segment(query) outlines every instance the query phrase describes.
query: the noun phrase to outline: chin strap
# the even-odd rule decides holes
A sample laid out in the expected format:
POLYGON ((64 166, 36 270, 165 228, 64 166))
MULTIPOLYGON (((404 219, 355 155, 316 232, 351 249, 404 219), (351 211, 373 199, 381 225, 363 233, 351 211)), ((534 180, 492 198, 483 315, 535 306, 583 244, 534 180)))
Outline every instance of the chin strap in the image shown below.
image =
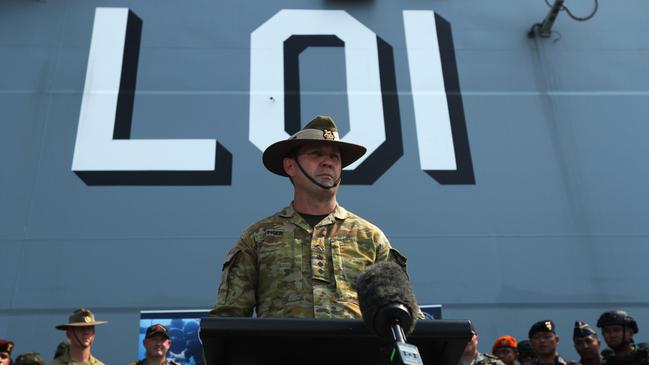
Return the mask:
POLYGON ((296 163, 301 172, 314 184, 323 189, 328 190, 334 188, 340 184, 342 175, 335 181, 333 185, 329 187, 318 182, 305 171, 301 165, 296 156, 295 161, 296 163))
POLYGON ((77 333, 76 329, 73 329, 72 332, 74 336, 77 341, 77 344, 82 347, 84 348, 89 346, 87 346, 83 345, 80 340, 77 334, 77 333))

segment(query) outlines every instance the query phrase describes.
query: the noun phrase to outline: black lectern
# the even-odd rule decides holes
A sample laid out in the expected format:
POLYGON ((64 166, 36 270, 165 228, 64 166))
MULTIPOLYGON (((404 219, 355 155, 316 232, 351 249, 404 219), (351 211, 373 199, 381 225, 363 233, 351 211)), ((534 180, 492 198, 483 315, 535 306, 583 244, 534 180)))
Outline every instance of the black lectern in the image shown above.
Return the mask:
MULTIPOLYGON (((208 317, 202 319, 200 333, 207 365, 291 365, 295 364, 320 365, 360 365, 367 364, 375 365, 388 364, 389 351, 392 343, 388 340, 379 338, 369 332, 363 321, 338 319, 327 320, 262 318, 222 318, 208 317)), ((418 347, 425 365, 456 365, 471 335, 470 321, 435 320, 427 321, 417 321, 415 331, 407 337, 408 342, 418 347)))

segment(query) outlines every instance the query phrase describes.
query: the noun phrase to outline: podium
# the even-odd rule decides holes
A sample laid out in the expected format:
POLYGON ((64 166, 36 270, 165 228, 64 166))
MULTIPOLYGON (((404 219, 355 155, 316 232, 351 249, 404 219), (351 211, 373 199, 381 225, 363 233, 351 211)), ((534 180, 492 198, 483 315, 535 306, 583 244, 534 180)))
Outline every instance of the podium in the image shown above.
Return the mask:
MULTIPOLYGON (((308 365, 362 365, 367 364, 375 365, 388 364, 389 351, 393 345, 390 339, 382 339, 370 333, 363 321, 349 319, 317 319, 253 318, 227 318, 207 317, 202 319, 200 333, 207 365, 291 365, 295 364, 308 365)), ((472 336, 469 321, 465 320, 423 320, 417 322, 414 332, 407 337, 407 342, 418 347, 420 354, 425 365, 456 365, 466 345, 472 336)))

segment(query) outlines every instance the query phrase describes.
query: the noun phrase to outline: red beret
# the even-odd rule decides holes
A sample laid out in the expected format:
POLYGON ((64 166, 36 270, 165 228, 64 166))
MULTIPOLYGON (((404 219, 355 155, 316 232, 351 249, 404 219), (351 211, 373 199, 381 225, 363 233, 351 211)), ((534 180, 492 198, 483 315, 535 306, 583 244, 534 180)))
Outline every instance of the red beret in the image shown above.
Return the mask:
POLYGON ((507 335, 497 338, 492 348, 492 353, 494 353, 497 348, 505 347, 509 347, 515 349, 517 348, 517 341, 514 337, 507 335))
POLYGON ((0 352, 8 352, 10 355, 14 347, 14 343, 12 341, 4 339, 0 339, 0 352))

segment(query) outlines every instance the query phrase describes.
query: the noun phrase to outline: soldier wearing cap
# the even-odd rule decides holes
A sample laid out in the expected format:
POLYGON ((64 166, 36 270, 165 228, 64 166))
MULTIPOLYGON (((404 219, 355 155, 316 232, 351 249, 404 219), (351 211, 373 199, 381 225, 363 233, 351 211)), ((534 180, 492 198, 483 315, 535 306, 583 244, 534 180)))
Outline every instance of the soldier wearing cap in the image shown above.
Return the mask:
POLYGON ((21 355, 17 356, 15 360, 13 365, 45 365, 45 361, 44 360, 40 354, 36 352, 28 352, 30 353, 19 354, 21 355))
POLYGON ((106 321, 97 321, 92 313, 89 309, 81 308, 72 312, 69 317, 68 323, 57 325, 55 329, 65 331, 66 335, 70 342, 69 348, 67 352, 51 361, 48 365, 105 365, 91 354, 91 348, 95 339, 95 326, 107 323, 106 321))
POLYGON ((6 339, 0 339, 0 365, 10 365, 11 363, 11 353, 14 347, 14 342, 11 341, 6 339))
POLYGON ((458 365, 504 365, 504 363, 495 356, 490 354, 483 354, 478 351, 478 335, 475 327, 473 323, 471 323, 472 337, 467 344, 460 358, 458 365))
POLYGON ((610 365, 649 365, 649 346, 645 343, 635 345, 633 337, 639 330, 637 323, 633 317, 623 310, 610 310, 602 314, 597 321, 597 327, 602 328, 602 334, 609 348, 602 352, 603 358, 603 364, 610 365))
POLYGON ((342 169, 360 158, 366 151, 364 146, 340 141, 335 123, 329 116, 318 116, 288 139, 272 144, 263 152, 263 164, 273 173, 290 178, 294 188, 293 202, 281 211, 250 226, 229 253, 223 266, 216 304, 209 315, 246 317, 253 315, 253 309, 258 317, 357 318, 361 317, 355 285, 356 279, 370 265, 382 260, 393 260, 405 269, 406 259, 390 246, 389 241, 379 228, 340 206, 335 198, 340 185, 342 169))
POLYGON ((513 337, 508 335, 504 335, 496 339, 492 347, 492 354, 497 357, 507 365, 515 365, 517 358, 518 360, 517 340, 513 337))
POLYGON ((531 365, 531 363, 536 357, 536 356, 529 340, 518 341, 517 347, 518 355, 518 361, 520 365, 531 365))
POLYGON ((130 363, 129 365, 179 365, 178 363, 167 358, 167 354, 171 346, 171 341, 166 327, 160 324, 154 324, 147 328, 143 342, 143 344, 146 350, 146 354, 144 359, 130 363))
POLYGON ((583 365, 600 365, 602 361, 602 357, 600 354, 600 349, 601 343, 595 331, 587 323, 580 321, 576 321, 573 332, 573 340, 575 349, 580 356, 579 363, 583 365))
POLYGON ((566 365, 569 363, 561 357, 557 352, 557 348, 560 339, 556 332, 556 327, 553 321, 549 320, 545 320, 534 323, 528 332, 528 336, 533 349, 537 356, 537 358, 532 361, 532 365, 566 365))

